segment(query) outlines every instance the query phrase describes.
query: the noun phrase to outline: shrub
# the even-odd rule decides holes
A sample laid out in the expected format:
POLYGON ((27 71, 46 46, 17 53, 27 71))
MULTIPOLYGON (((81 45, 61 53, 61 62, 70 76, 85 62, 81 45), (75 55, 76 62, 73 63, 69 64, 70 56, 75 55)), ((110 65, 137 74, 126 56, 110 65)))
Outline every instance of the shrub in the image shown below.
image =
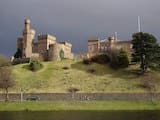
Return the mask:
POLYGON ((101 64, 106 64, 110 62, 110 59, 108 55, 106 54, 101 54, 99 55, 94 56, 91 58, 91 62, 95 62, 101 64))
POLYGON ((149 69, 150 67, 151 69, 156 71, 160 71, 160 63, 152 63, 149 65, 149 69))
POLYGON ((115 68, 113 69, 119 68, 118 63, 118 57, 116 55, 112 55, 111 58, 110 64, 111 68, 115 68))
POLYGON ((110 62, 110 66, 115 69, 120 68, 125 68, 129 66, 129 58, 127 52, 122 49, 120 49, 119 52, 112 52, 110 56, 111 61, 110 62))
POLYGON ((128 67, 129 65, 129 58, 127 52, 122 49, 120 49, 120 51, 118 55, 118 61, 119 67, 124 68, 128 67))
POLYGON ((106 54, 102 54, 94 56, 92 58, 88 59, 87 58, 83 59, 83 63, 86 64, 91 64, 93 62, 101 64, 105 64, 109 63, 110 59, 108 55, 106 54))
POLYGON ((91 60, 86 58, 84 59, 83 60, 83 64, 89 65, 90 63, 91 65, 91 60))
POLYGON ((66 67, 65 65, 62 69, 67 70, 71 68, 67 66, 66 67))
POLYGON ((29 64, 29 69, 32 71, 36 71, 40 70, 43 66, 40 62, 41 61, 35 60, 31 60, 29 64))
POLYGON ((70 86, 72 87, 68 88, 68 90, 70 93, 74 93, 80 90, 76 87, 74 86, 70 86))

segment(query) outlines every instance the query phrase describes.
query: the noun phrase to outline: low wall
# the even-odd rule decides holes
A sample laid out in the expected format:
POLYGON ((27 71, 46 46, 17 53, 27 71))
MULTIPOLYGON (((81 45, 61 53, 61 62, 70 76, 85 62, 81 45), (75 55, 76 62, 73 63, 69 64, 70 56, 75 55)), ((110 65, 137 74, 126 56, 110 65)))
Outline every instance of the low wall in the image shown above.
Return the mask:
MULTIPOLYGON (((23 95, 23 99, 25 100, 29 97, 33 96, 37 96, 39 97, 41 101, 53 101, 60 100, 64 101, 79 100, 83 101, 84 100, 133 100, 131 101, 139 100, 143 100, 147 101, 154 100, 160 100, 160 93, 73 93, 75 94, 67 93, 31 93, 24 93, 23 95)), ((14 101, 19 101, 21 98, 21 94, 19 93, 20 94, 15 93, 17 94, 9 94, 9 100, 14 101)), ((3 101, 5 97, 5 95, 4 94, 0 94, 0 100, 3 101)))

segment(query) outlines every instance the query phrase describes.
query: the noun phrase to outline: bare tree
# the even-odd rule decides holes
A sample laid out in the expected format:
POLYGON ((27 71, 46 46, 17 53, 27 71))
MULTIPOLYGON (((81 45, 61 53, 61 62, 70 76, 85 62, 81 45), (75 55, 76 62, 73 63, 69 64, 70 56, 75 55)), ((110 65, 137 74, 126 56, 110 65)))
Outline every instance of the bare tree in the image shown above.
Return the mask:
POLYGON ((12 79, 12 75, 11 77, 12 73, 10 67, 10 63, 8 59, 2 56, 0 56, 0 87, 1 89, 5 89, 5 101, 8 101, 9 97, 8 96, 8 90, 9 88, 14 86, 14 81, 12 79))
POLYGON ((73 85, 69 88, 68 87, 68 91, 72 94, 72 99, 74 99, 75 94, 78 90, 79 92, 79 89, 73 85))

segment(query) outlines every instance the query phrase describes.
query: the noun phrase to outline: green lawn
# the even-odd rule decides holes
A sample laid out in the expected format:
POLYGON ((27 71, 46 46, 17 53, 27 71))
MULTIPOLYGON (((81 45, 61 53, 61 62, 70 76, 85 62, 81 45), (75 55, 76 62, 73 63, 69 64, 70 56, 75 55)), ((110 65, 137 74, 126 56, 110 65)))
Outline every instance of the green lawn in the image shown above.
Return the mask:
POLYGON ((88 93, 95 92, 147 92, 147 88, 141 86, 144 79, 148 79, 153 81, 153 83, 156 86, 155 91, 159 92, 160 90, 160 82, 159 84, 160 74, 157 72, 153 72, 148 76, 143 76, 143 77, 136 74, 134 74, 132 70, 137 69, 137 66, 132 66, 126 69, 114 70, 113 70, 107 65, 102 65, 94 63, 90 65, 85 65, 81 62, 80 61, 66 60, 62 60, 64 61, 54 62, 44 62, 42 63, 44 67, 40 71, 36 72, 32 72, 26 69, 26 64, 24 64, 13 66, 13 77, 16 82, 16 86, 9 91, 12 92, 19 92, 21 88, 25 90, 25 92, 54 92, 58 93, 63 92, 68 92, 67 89, 72 86, 73 86, 77 87, 80 91, 78 92, 90 92, 88 93), (90 69, 94 69, 95 71, 94 73, 88 72, 90 69), (70 68, 66 70, 64 69, 62 68, 66 66, 70 68))
POLYGON ((127 101, 87 101, 89 102, 83 101, 66 101, 68 102, 62 101, 55 101, 53 102, 0 102, 0 111, 50 111, 67 110, 160 110, 160 102, 149 102, 139 101, 135 102, 127 101))

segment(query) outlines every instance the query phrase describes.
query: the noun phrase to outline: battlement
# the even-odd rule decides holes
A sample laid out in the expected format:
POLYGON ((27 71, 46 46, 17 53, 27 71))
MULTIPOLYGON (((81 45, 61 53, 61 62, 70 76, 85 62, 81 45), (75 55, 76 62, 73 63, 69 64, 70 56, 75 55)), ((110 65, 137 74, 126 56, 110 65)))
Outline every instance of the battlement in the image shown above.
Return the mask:
POLYGON ((43 40, 46 39, 44 40, 48 39, 56 41, 56 37, 49 34, 44 34, 46 35, 38 35, 38 40, 43 40))
POLYGON ((65 46, 72 47, 72 44, 68 42, 64 41, 65 42, 59 42, 59 44, 64 44, 65 46))

